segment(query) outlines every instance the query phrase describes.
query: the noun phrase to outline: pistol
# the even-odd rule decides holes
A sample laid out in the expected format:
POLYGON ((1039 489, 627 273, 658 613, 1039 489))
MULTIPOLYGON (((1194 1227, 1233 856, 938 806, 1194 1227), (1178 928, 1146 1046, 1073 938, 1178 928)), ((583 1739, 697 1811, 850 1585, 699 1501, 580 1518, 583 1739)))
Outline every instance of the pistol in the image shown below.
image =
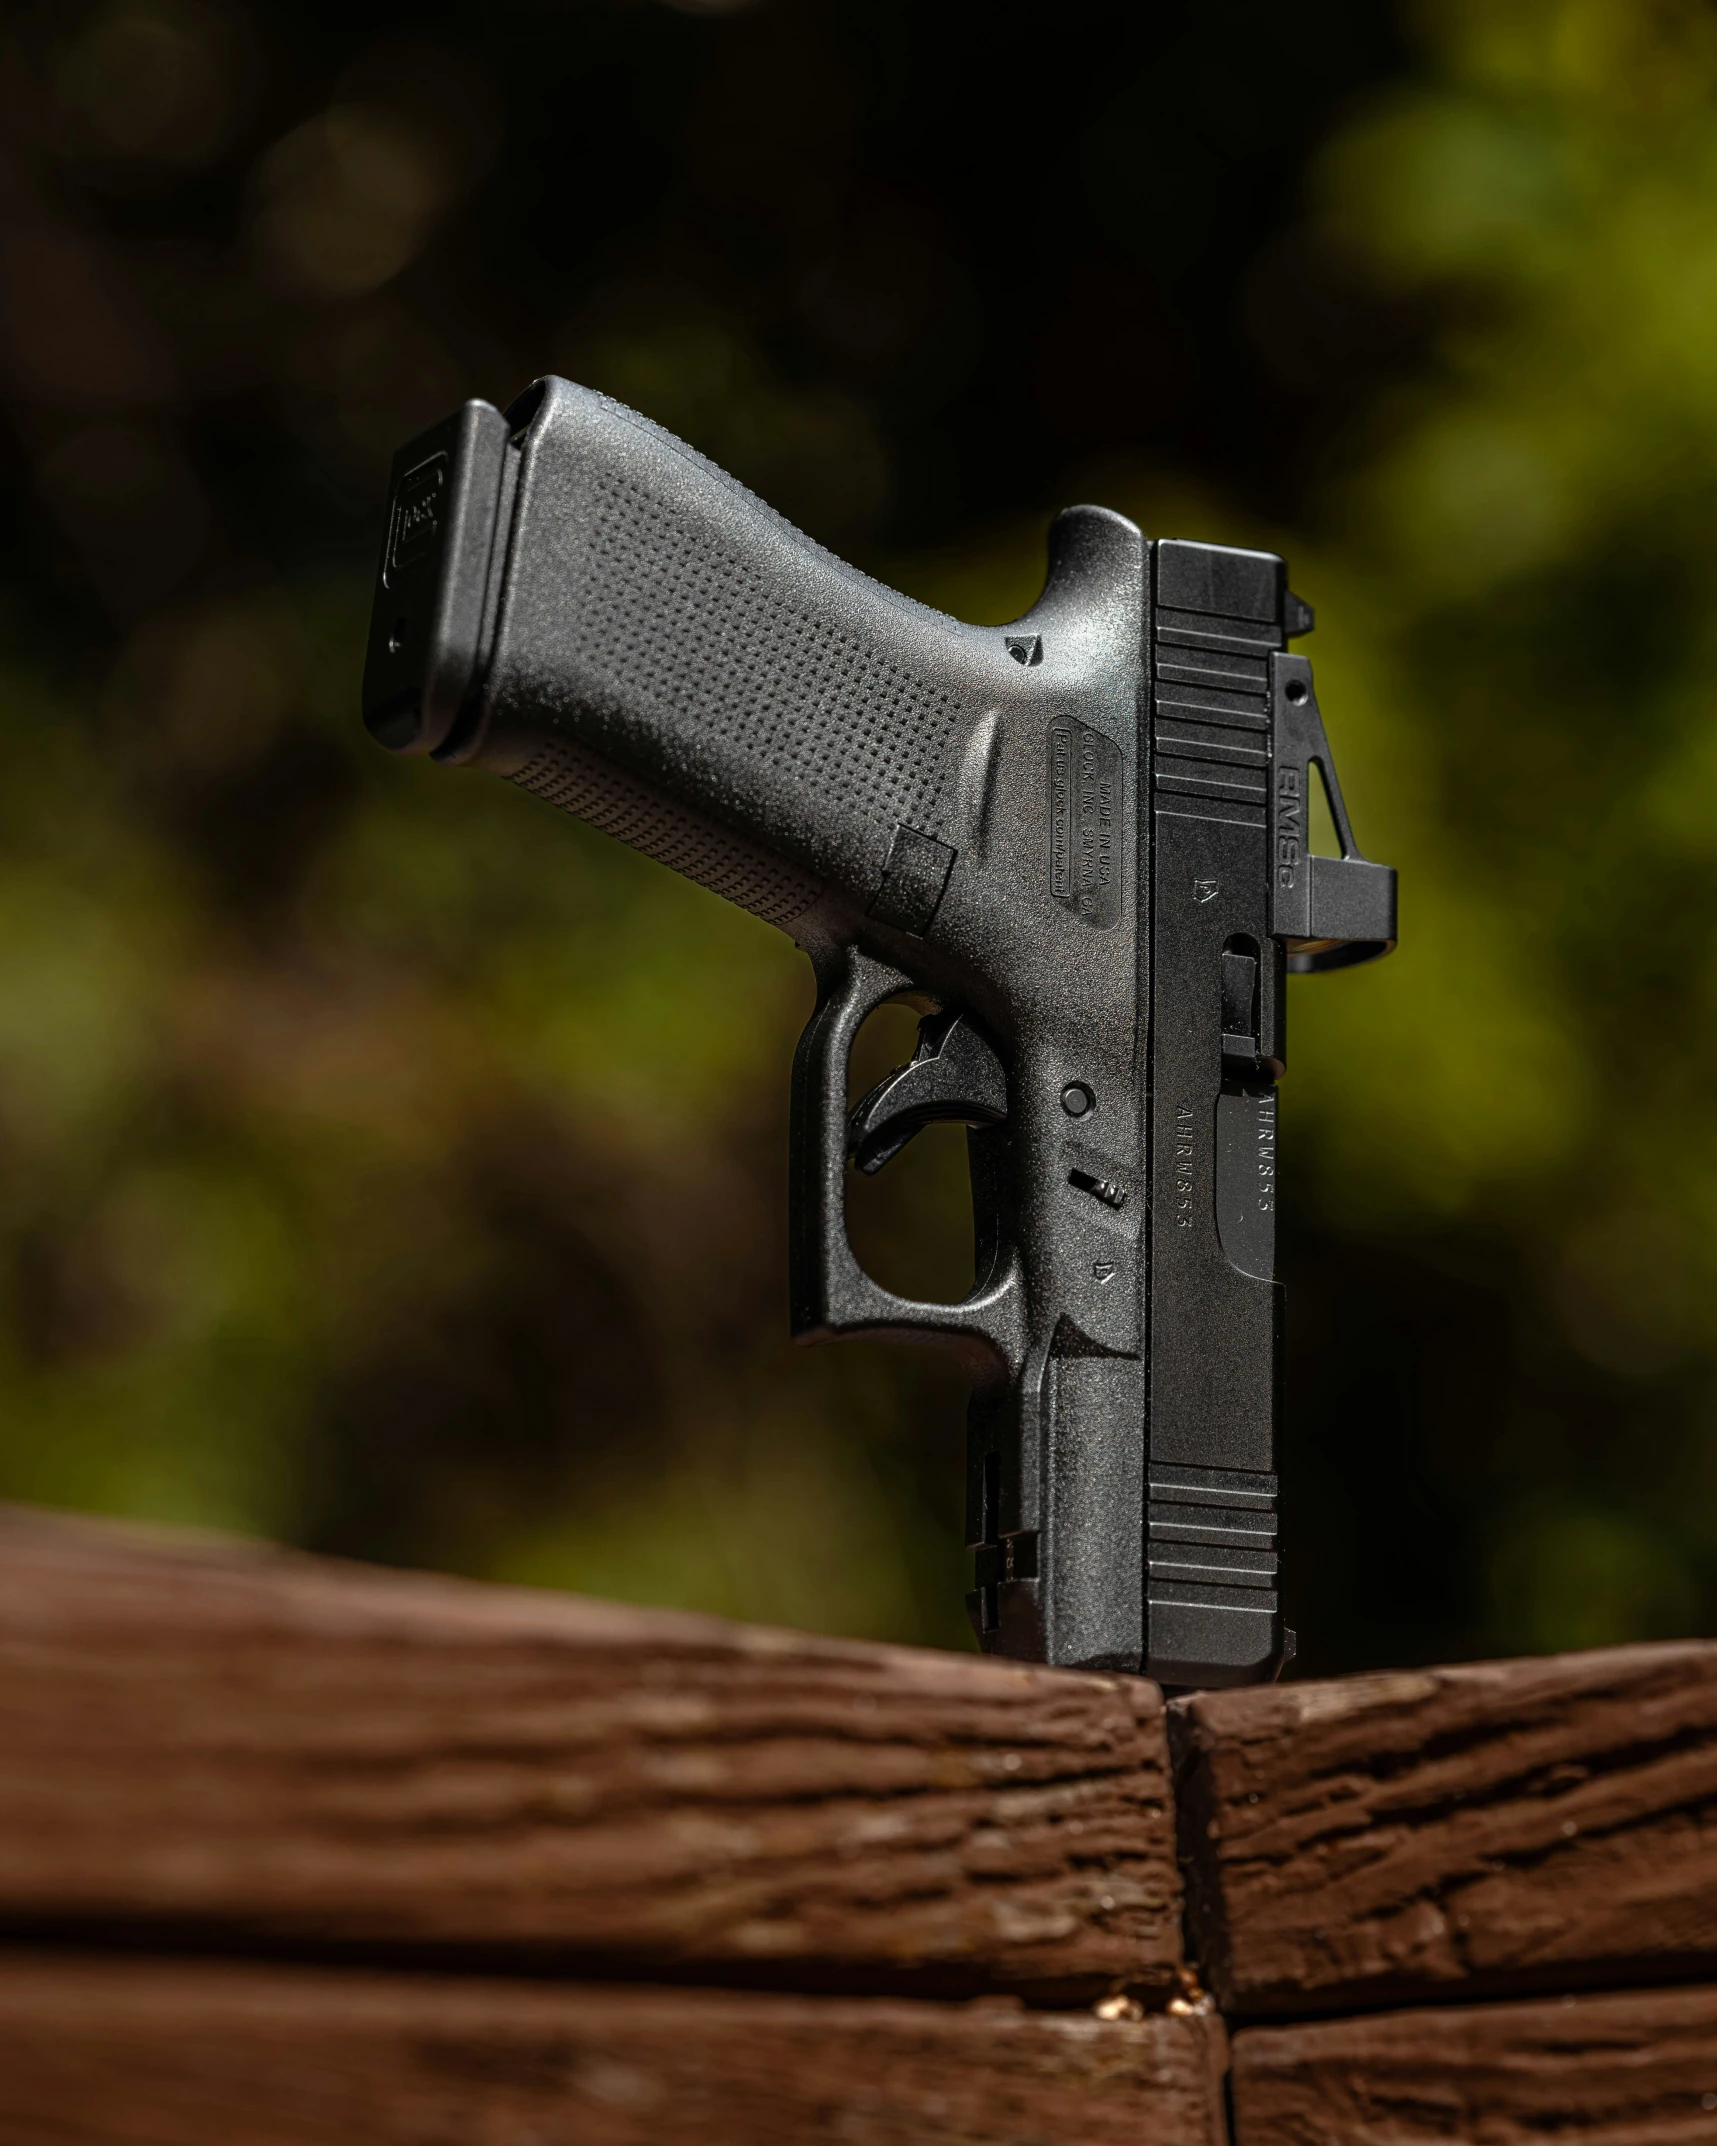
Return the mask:
POLYGON ((1286 645, 1314 624, 1276 554, 1145 535, 1120 512, 1074 505, 1051 523, 1043 594, 1009 626, 965 625, 890 590, 831 555, 690 447, 607 396, 549 377, 504 411, 474 399, 396 456, 363 685, 364 721, 381 746, 501 775, 787 931, 812 960, 818 999, 794 1057, 790 1138, 791 1328, 801 1342, 861 1334, 946 1344, 970 1369, 966 1498, 972 1621, 984 1651, 1071 1667, 1147 1674, 1169 1687, 1230 1686, 1275 1676, 1292 1648, 1278 1597, 1276 1432, 1281 1390, 1281 1290, 1273 1275, 1278 1176, 1276 1082, 1285 1067, 1285 977, 1370 960, 1396 943, 1396 875, 1356 849, 1306 659, 1286 645), (967 1126, 977 1282, 959 1304, 915 1303, 880 1286, 855 1258, 845 1221, 848 1171, 876 1172, 935 1120, 967 1126), (914 1056, 849 1108, 849 1052, 862 1022, 891 999, 923 1011, 914 1056), (1307 836, 1314 769, 1324 788, 1342 855, 1313 854, 1307 836))

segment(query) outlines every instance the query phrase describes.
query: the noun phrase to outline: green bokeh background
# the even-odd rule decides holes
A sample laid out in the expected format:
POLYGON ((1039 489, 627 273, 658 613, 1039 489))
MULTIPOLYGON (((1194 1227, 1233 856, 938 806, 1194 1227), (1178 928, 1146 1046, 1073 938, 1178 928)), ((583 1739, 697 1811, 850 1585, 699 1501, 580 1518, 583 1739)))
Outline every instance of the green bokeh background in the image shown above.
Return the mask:
MULTIPOLYGON (((1000 622, 1031 601, 1054 507, 1095 496, 1160 532, 1279 547, 1320 618, 1310 649, 1362 845, 1401 869, 1403 945, 1385 965, 1294 984, 1284 1126, 1290 1304, 1289 1605, 1311 1670, 1706 1630, 1717 1613, 1717 195, 1717 17, 1693 0, 1428 0, 1368 30, 1340 6, 1309 7, 1290 49, 1239 5, 1191 30, 1147 9, 912 9, 631 4, 397 12, 115 0, 21 12, 0 55, 6 153, 0 280, 14 530, 5 550, 0 890, 0 1494, 843 1631, 962 1644, 958 1377, 919 1351, 790 1349, 784 1331, 785 1074, 810 993, 803 957, 773 931, 503 785, 383 759, 354 721, 368 566, 391 446, 456 400, 557 368, 635 402, 895 586, 971 618, 1000 622), (1099 152, 1113 139, 1146 175, 1128 194, 1099 152)), ((961 1259, 957 1143, 940 1142, 866 1205, 866 1253, 905 1282, 947 1281, 961 1259)))

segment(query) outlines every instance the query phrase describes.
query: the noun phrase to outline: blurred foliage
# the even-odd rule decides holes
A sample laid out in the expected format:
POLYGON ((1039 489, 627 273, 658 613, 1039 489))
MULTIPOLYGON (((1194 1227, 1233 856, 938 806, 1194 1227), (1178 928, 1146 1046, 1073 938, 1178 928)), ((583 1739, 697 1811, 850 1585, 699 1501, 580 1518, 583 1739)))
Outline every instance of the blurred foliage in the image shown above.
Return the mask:
MULTIPOLYGON (((1717 21, 1703 5, 1578 0, 1447 1, 1420 13, 1422 68, 1330 141, 1309 194, 1320 243, 1441 320, 1425 365, 1365 412, 1303 568, 1331 626, 1319 662, 1368 835, 1404 872, 1407 943, 1399 962, 1299 999, 1288 1135, 1311 1150, 1295 1179, 1320 1228, 1391 1248, 1506 1307, 1457 1389, 1433 1402, 1420 1498, 1446 1517, 1434 1554, 1455 1564, 1472 1645, 1535 1648, 1706 1628, 1717 1609, 1717 1146, 1710 1120, 1706 1050, 1716 1009, 1717 811, 1713 670, 1717 631, 1717 391, 1708 361, 1717 289, 1717 21)), ((1351 1573, 1367 1452, 1399 1435, 1387 1408, 1346 1445, 1346 1479, 1312 1529, 1351 1573)), ((1391 1533, 1425 1534, 1407 1498, 1373 1517, 1385 1554, 1368 1560, 1385 1595, 1391 1533)))
MULTIPOLYGON (((1170 532, 1277 544, 1321 617, 1312 651, 1361 842, 1402 869, 1404 946, 1383 966, 1295 985, 1287 1111, 1290 1605, 1313 1669, 1705 1629, 1717 1609, 1717 1142, 1702 1078, 1717 989, 1706 920, 1717 913, 1717 373, 1717 18, 1692 0, 1427 0, 1394 25, 1357 5, 1022 9, 805 1, 520 0, 490 9, 279 8, 247 0, 112 0, 16 10, 0 50, 0 379, 10 420, 0 911, 0 1494, 236 1527, 327 1547, 840 1629, 960 1643, 959 1379, 920 1351, 788 1349, 784 1336, 785 1073, 809 984, 784 938, 506 787, 382 760, 353 716, 369 562, 391 447, 456 400, 558 368, 636 402, 885 579, 968 617, 1005 619, 1034 595, 1048 511, 1083 493, 1170 532)), ((912 1286, 960 1287, 960 1155, 944 1140, 864 1190, 866 1257, 912 1286)))

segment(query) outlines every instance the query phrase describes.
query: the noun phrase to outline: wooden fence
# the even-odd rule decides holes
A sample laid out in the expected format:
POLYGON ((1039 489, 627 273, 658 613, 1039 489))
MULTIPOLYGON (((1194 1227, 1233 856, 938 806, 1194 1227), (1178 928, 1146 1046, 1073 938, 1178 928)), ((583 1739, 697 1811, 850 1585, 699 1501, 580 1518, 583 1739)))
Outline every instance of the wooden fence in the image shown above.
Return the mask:
POLYGON ((787 1633, 15 1512, 0 1520, 0 2141, 5 2146, 734 2146, 817 2139, 1000 2146, 1393 2146, 1717 2142, 1717 1875, 1717 1645, 1691 1643, 1202 1696, 1166 1708, 1150 1684, 787 1633))

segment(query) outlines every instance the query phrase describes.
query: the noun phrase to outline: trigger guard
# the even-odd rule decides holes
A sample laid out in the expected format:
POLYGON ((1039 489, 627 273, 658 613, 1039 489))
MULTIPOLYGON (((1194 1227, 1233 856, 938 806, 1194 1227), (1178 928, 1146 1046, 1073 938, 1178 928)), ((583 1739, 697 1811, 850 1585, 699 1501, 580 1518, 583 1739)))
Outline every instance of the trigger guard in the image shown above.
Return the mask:
POLYGON ((922 1304, 886 1290, 864 1270, 850 1246, 845 1213, 849 1126, 846 1098, 851 1046, 858 1029, 877 1006, 919 988, 910 976, 850 945, 819 967, 820 999, 800 1039, 793 1070, 790 1164, 790 1272, 793 1335, 804 1343, 857 1333, 914 1341, 935 1338, 961 1355, 978 1378, 1017 1377, 1025 1352, 1025 1289, 1023 1267, 1016 1247, 1007 1247, 985 1283, 959 1304, 922 1304))

